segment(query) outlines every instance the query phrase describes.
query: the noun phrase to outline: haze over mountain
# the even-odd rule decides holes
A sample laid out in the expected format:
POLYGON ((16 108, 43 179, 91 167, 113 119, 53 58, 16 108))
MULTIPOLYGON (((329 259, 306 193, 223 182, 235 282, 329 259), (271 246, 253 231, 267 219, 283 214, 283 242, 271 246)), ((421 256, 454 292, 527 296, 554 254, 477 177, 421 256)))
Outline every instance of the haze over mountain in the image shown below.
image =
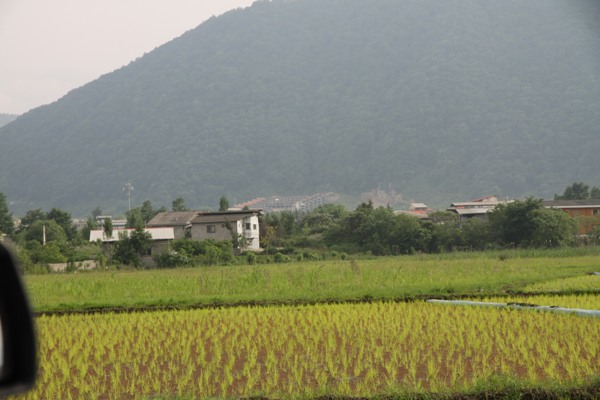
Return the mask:
POLYGON ((85 214, 98 205, 104 210, 125 211, 128 203, 122 186, 130 180, 135 187, 133 205, 148 199, 160 207, 181 196, 188 207, 215 206, 221 194, 240 202, 257 196, 307 194, 329 190, 353 195, 381 186, 391 185, 405 197, 435 205, 491 194, 516 198, 532 195, 549 198, 574 181, 600 184, 600 8, 595 0, 502 0, 276 0, 255 2, 252 7, 213 18, 141 58, 74 91, 54 103, 30 111, 0 129, 0 187, 17 213, 28 209, 58 207, 85 214))
POLYGON ((1 127, 16 119, 18 115, 12 114, 10 114, 0 113, 0 127, 1 127))

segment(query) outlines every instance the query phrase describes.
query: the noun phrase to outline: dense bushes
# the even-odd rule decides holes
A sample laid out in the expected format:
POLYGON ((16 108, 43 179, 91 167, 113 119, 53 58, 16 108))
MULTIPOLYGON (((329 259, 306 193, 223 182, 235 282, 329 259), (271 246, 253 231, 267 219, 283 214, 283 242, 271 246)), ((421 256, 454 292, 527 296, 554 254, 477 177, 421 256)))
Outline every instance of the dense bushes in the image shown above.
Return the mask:
POLYGON ((409 254, 419 250, 424 250, 430 233, 421 225, 417 219, 403 215, 395 215, 391 209, 382 207, 376 208, 370 202, 361 204, 356 210, 343 218, 337 226, 332 227, 325 232, 325 241, 331 245, 351 245, 347 249, 351 250, 352 246, 356 249, 363 252, 370 252, 376 255, 403 254, 409 254))
POLYGON ((342 248, 349 252, 369 252, 375 255, 409 254, 416 252, 435 253, 462 250, 482 250, 496 248, 530 247, 535 248, 559 247, 572 244, 577 224, 562 211, 544 208, 542 200, 530 199, 499 205, 489 216, 489 221, 477 218, 462 220, 455 214, 446 212, 433 213, 428 220, 422 221, 407 215, 395 215, 391 209, 382 207, 374 208, 370 202, 359 205, 355 211, 346 215, 323 232, 325 242, 331 247, 342 248))
POLYGON ((154 260, 158 268, 169 268, 181 266, 214 265, 219 265, 228 264, 234 261, 233 250, 233 246, 231 241, 216 241, 212 240, 198 241, 187 239, 182 239, 171 242, 170 249, 154 257, 154 260))
POLYGON ((497 243, 505 247, 558 247, 572 243, 576 228, 576 223, 563 212, 559 210, 544 208, 542 200, 530 198, 523 201, 517 201, 507 204, 502 204, 496 207, 489 215, 489 225, 497 243))

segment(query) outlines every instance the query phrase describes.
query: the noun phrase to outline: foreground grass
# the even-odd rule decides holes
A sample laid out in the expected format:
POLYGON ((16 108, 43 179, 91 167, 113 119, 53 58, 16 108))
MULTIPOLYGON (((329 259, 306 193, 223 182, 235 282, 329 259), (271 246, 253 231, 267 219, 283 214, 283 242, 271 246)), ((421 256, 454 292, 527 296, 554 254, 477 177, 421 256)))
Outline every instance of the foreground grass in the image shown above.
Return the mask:
MULTIPOLYGON (((503 295, 509 292, 535 291, 539 288, 552 287, 563 281, 584 279, 590 284, 584 288, 590 292, 600 291, 600 286, 587 274, 600 270, 600 258, 592 255, 578 256, 544 253, 544 257, 517 257, 513 255, 489 257, 489 253, 473 254, 461 256, 411 256, 380 258, 371 260, 346 260, 241 266, 202 267, 186 269, 96 272, 72 274, 32 275, 24 277, 36 312, 105 308, 168 307, 183 307, 193 305, 215 305, 245 303, 307 303, 334 301, 410 299, 422 296, 440 297, 456 295, 479 296, 503 295)), ((576 291, 578 286, 571 283, 568 291, 576 291)))
MULTIPOLYGON (((384 303, 280 307, 234 307, 225 309, 170 311, 117 314, 108 312, 89 315, 44 315, 37 318, 40 347, 40 379, 36 390, 21 398, 160 398, 169 399, 262 397, 307 399, 316 397, 346 399, 360 397, 378 399, 527 399, 600 398, 599 320, 523 310, 507 310, 438 306, 417 301, 401 304, 384 303)), ((32 276, 25 277, 36 311, 55 311, 105 308, 184 307, 190 305, 219 305, 241 303, 317 303, 327 301, 406 299, 465 295, 500 302, 523 301, 523 297, 510 294, 528 292, 528 303, 588 308, 597 308, 600 295, 600 277, 589 274, 600 270, 598 255, 556 251, 535 254, 519 252, 454 254, 337 261, 163 270, 118 271, 32 276), (581 291, 588 293, 571 296, 557 294, 581 291)))
POLYGON ((377 302, 366 304, 336 304, 308 306, 255 307, 114 314, 42 316, 37 319, 40 342, 40 370, 37 388, 21 398, 34 399, 100 398, 112 399, 157 398, 245 398, 262 396, 275 399, 305 399, 323 396, 408 398, 412 396, 426 398, 431 394, 450 397, 458 393, 472 394, 503 393, 513 396, 523 390, 547 390, 539 393, 564 393, 570 388, 584 388, 600 376, 600 319, 522 310, 447 306, 416 301, 408 303, 377 302))

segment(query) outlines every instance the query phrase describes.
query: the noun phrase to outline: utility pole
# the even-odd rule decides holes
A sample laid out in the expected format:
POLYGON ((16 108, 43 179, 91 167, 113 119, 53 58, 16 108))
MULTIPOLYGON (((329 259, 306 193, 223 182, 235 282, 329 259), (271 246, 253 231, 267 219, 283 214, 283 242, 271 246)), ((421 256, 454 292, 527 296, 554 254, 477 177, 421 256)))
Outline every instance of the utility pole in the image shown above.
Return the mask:
POLYGON ((127 182, 123 188, 123 191, 127 191, 128 195, 128 209, 130 212, 131 208, 131 193, 134 189, 133 184, 132 186, 131 182, 127 182))

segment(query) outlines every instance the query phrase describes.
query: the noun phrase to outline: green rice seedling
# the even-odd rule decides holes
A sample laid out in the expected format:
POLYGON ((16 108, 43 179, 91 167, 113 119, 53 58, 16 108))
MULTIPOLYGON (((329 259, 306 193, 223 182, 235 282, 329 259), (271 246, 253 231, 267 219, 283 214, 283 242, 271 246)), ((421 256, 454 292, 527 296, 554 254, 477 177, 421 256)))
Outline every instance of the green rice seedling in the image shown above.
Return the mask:
POLYGON ((181 398, 248 397, 256 394, 280 398, 321 394, 359 397, 395 393, 470 391, 480 383, 498 375, 506 376, 515 381, 544 385, 551 381, 558 385, 572 385, 600 375, 598 355, 600 320, 569 315, 485 308, 450 307, 420 302, 408 303, 376 303, 367 304, 346 304, 288 307, 249 307, 207 310, 169 311, 122 314, 72 315, 57 317, 39 317, 37 321, 40 335, 40 369, 39 384, 34 391, 22 397, 31 399, 76 397, 84 393, 92 398, 103 394, 115 398, 130 397, 177 396, 181 398))

